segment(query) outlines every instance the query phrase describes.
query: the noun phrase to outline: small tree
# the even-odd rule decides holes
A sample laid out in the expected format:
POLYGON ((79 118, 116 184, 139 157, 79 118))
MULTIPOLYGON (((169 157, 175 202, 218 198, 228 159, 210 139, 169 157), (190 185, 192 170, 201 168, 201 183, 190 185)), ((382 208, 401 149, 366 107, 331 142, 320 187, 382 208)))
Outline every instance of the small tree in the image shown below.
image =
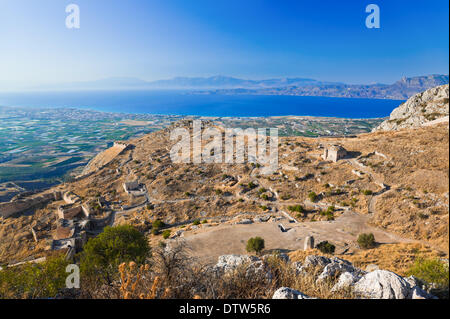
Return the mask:
POLYGON ((49 257, 44 263, 29 263, 15 267, 7 268, 0 270, 0 299, 13 298, 11 299, 32 298, 51 298, 55 297, 59 290, 66 286, 66 279, 68 274, 65 269, 70 262, 65 260, 64 256, 49 257))
POLYGON ((369 249, 375 247, 375 243, 376 244, 374 235, 371 233, 365 234, 367 233, 363 233, 358 236, 357 242, 360 247, 364 249, 369 249))
POLYGON ((252 237, 254 238, 250 238, 247 242, 246 248, 247 252, 255 252, 258 254, 262 253, 261 252, 265 247, 265 240, 260 237, 252 237))
POLYGON ((139 264, 144 263, 149 254, 150 250, 147 240, 143 234, 130 225, 122 225, 114 227, 107 226, 102 233, 95 238, 91 238, 84 247, 80 260, 80 270, 86 277, 90 277, 95 280, 99 280, 103 279, 109 283, 113 280, 113 276, 117 273, 118 265, 123 262, 133 261, 139 264))
POLYGON ((166 239, 170 237, 171 233, 171 231, 169 230, 164 230, 162 233, 163 238, 166 239))
POLYGON ((309 198, 312 202, 316 202, 317 200, 317 194, 315 192, 311 191, 308 195, 309 198))

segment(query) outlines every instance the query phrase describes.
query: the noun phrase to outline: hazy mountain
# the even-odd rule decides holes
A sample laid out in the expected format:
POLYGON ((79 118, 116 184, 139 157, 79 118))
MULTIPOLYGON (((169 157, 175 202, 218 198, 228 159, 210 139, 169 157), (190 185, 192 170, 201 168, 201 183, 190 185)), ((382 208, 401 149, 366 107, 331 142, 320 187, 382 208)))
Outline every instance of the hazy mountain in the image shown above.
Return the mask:
POLYGON ((108 78, 94 81, 66 83, 54 85, 48 85, 31 88, 35 89, 58 90, 92 90, 107 89, 111 90, 130 89, 177 89, 192 90, 196 93, 209 94, 242 94, 275 95, 318 96, 360 98, 373 98, 406 99, 415 94, 437 86, 447 84, 449 79, 448 75, 429 75, 402 79, 392 84, 370 84, 366 85, 352 84, 347 84, 339 82, 327 82, 306 78, 277 78, 258 80, 252 80, 223 76, 201 77, 177 77, 165 80, 147 81, 138 78, 126 77, 120 77, 108 78))
POLYGON ((318 82, 315 84, 276 86, 258 89, 251 88, 229 89, 224 89, 205 92, 201 92, 208 94, 245 94, 268 95, 282 95, 305 96, 345 97, 350 98, 367 98, 390 99, 397 99, 402 100, 407 99, 415 94, 437 86, 448 84, 449 80, 449 75, 428 75, 409 78, 404 78, 392 84, 373 84, 365 85, 338 83, 328 83, 318 82))

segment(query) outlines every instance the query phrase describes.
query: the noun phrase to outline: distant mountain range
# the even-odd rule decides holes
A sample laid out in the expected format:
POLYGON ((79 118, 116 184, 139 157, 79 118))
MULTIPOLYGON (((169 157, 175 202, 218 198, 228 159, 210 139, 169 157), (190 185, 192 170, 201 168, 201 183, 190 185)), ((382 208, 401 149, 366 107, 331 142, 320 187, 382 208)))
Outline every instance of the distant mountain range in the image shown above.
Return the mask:
POLYGON ((109 78, 95 81, 60 84, 53 86, 40 87, 37 89, 56 89, 60 90, 69 89, 161 89, 179 89, 190 90, 198 94, 241 94, 274 95, 319 96, 357 98, 406 99, 417 93, 449 82, 449 75, 429 75, 409 78, 403 78, 393 84, 375 84, 363 85, 321 81, 307 78, 281 78, 258 80, 250 80, 224 76, 202 77, 176 77, 168 80, 148 81, 136 78, 109 78))
POLYGON ((431 88, 449 83, 449 75, 428 75, 409 78, 405 77, 398 81, 392 84, 375 84, 365 85, 338 83, 328 83, 318 82, 311 84, 297 85, 295 84, 284 86, 254 89, 243 88, 235 89, 220 89, 212 91, 204 91, 197 93, 212 94, 244 94, 267 95, 283 95, 306 96, 341 97, 352 98, 365 98, 388 99, 394 99, 403 100, 407 99, 413 95, 431 88))

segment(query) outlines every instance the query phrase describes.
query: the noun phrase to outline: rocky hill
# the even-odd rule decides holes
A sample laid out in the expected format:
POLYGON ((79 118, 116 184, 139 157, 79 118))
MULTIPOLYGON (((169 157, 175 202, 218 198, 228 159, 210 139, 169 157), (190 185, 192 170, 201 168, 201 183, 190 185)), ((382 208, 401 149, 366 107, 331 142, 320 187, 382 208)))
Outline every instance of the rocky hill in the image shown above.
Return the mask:
POLYGON ((407 128, 416 128, 428 123, 432 124, 435 120, 444 121, 444 117, 448 122, 449 110, 449 86, 447 83, 446 85, 438 86, 417 94, 408 99, 405 103, 403 103, 390 114, 390 118, 382 123, 372 131, 381 131, 379 130, 389 131, 407 128))
POLYGON ((448 83, 449 79, 448 75, 428 75, 409 78, 405 77, 398 81, 392 84, 370 84, 366 85, 358 84, 332 83, 317 83, 305 85, 287 85, 278 87, 260 88, 219 89, 214 91, 202 92, 208 94, 245 94, 268 95, 282 95, 305 96, 340 97, 351 98, 363 98, 386 99, 393 99, 404 100, 415 94, 439 85, 443 85, 448 83))

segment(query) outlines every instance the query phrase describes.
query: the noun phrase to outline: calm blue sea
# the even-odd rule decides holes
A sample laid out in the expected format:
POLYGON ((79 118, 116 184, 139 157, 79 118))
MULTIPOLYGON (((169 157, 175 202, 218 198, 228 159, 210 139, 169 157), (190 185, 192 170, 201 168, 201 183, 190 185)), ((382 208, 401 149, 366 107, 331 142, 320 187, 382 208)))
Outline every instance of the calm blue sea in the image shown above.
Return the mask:
POLYGON ((271 116, 294 115, 326 116, 348 118, 363 118, 386 117, 403 101, 395 100, 361 99, 317 97, 279 96, 231 95, 196 95, 181 91, 72 91, 62 92, 53 92, 0 93, 0 106, 13 106, 43 108, 52 107, 70 107, 111 112, 159 114, 174 115, 227 116, 271 116))

